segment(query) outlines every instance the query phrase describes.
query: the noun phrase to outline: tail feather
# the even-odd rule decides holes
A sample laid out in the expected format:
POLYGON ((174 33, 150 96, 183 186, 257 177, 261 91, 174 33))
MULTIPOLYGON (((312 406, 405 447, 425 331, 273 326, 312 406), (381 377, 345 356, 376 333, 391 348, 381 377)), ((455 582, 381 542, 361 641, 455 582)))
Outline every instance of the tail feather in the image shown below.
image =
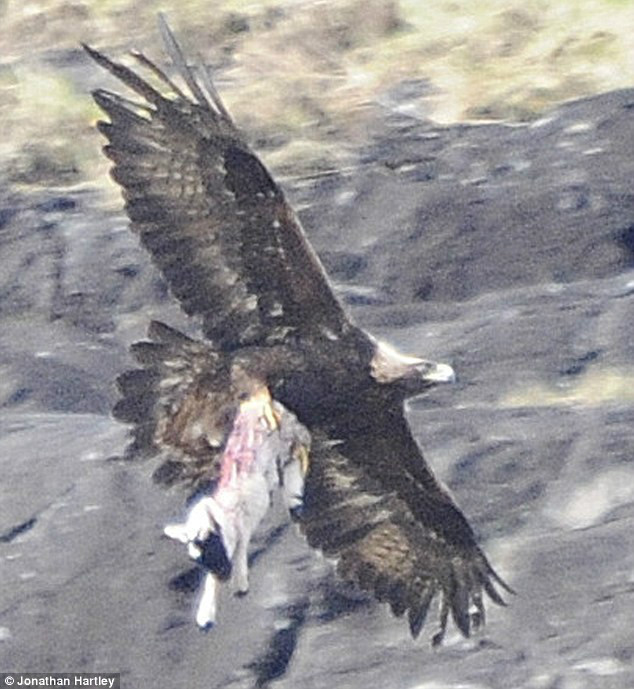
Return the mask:
POLYGON ((133 425, 131 433, 132 441, 126 450, 126 458, 134 459, 161 455, 162 461, 152 476, 156 482, 168 485, 181 481, 193 482, 214 480, 218 467, 219 451, 227 426, 232 421, 230 389, 221 356, 207 343, 196 341, 164 323, 153 321, 148 330, 148 339, 131 345, 131 353, 140 367, 123 373, 116 381, 121 396, 113 409, 113 417, 133 425))

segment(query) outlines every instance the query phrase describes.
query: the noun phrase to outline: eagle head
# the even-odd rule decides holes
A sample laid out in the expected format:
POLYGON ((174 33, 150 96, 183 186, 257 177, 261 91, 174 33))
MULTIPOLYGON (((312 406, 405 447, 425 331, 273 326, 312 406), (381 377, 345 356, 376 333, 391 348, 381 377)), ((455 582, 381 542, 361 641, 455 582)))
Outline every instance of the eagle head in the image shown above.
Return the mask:
POLYGON ((372 377, 381 384, 397 384, 407 392, 412 394, 423 391, 428 388, 440 383, 450 383, 455 382, 456 376, 453 368, 449 365, 402 354, 392 347, 384 342, 376 341, 375 350, 370 364, 372 377))

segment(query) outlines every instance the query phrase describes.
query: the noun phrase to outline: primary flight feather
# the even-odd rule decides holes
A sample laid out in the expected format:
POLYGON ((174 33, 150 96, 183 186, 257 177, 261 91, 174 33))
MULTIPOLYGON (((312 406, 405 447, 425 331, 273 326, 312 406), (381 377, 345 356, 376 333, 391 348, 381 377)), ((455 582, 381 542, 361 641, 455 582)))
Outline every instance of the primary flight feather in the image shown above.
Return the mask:
POLYGON ((196 619, 202 627, 214 623, 216 583, 232 575, 238 592, 247 589, 246 554, 249 539, 266 509, 270 492, 279 484, 310 545, 336 560, 340 576, 390 605, 395 615, 406 615, 412 635, 419 635, 433 598, 440 599, 440 626, 433 643, 443 640, 449 614, 465 637, 485 620, 483 593, 503 606, 498 587, 510 591, 484 556, 464 515, 433 476, 411 434, 403 409, 405 399, 454 378, 450 366, 402 355, 353 324, 333 292, 323 268, 285 196, 231 119, 204 65, 189 65, 164 19, 159 18, 161 33, 173 67, 184 83, 180 87, 146 56, 132 54, 155 84, 86 45, 87 53, 131 90, 133 100, 100 88, 92 95, 110 120, 97 125, 108 141, 103 151, 113 161, 112 176, 122 189, 131 225, 187 314, 201 318, 204 339, 196 341, 162 323, 151 323, 147 340, 133 345, 132 352, 140 367, 119 377, 121 397, 114 410, 115 417, 134 425, 130 456, 160 456, 154 478, 163 483, 186 482, 202 495, 183 524, 169 526, 165 533, 182 541, 207 573, 196 619))

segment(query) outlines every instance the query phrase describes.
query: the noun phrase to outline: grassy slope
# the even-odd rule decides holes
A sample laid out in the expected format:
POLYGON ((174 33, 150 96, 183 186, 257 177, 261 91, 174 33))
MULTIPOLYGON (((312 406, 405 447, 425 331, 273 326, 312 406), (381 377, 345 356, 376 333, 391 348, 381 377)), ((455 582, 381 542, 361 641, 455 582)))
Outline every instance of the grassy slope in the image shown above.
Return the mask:
POLYGON ((220 66, 221 88, 235 116, 256 137, 290 144, 284 159, 313 158, 312 164, 336 164, 338 147, 357 133, 363 137, 363 122, 375 100, 403 78, 429 79, 435 94, 428 105, 435 120, 446 122, 482 119, 527 120, 535 117, 557 102, 634 84, 634 43, 630 38, 634 19, 634 3, 630 0, 477 0, 328 0, 321 2, 294 0, 214 0, 181 2, 171 8, 155 0, 30 1, 0 1, 0 20, 5 28, 0 39, 0 114, 7 133, 0 144, 0 157, 14 160, 8 169, 15 180, 39 184, 44 182, 75 183, 92 172, 94 150, 88 148, 89 125, 97 114, 83 90, 50 60, 85 39, 118 55, 134 45, 160 57, 155 20, 156 11, 169 8, 169 18, 186 44, 209 47, 204 56, 220 66))

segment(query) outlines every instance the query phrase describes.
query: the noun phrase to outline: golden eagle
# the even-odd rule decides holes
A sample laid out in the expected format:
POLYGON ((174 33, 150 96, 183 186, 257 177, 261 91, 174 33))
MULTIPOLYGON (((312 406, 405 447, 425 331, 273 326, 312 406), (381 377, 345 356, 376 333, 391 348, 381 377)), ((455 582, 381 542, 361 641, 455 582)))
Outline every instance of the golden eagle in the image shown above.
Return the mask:
POLYGON ((121 187, 131 225, 187 314, 201 319, 203 338, 196 341, 161 323, 151 323, 147 340, 131 346, 139 367, 117 379, 122 396, 114 410, 114 417, 134 425, 129 456, 159 455, 161 461, 153 476, 162 483, 188 482, 203 494, 184 524, 168 526, 165 533, 188 544, 189 553, 207 570, 198 623, 207 627, 214 619, 215 582, 239 567, 237 589, 246 591, 246 549, 250 534, 262 515, 262 498, 277 482, 288 482, 288 503, 310 544, 335 560, 339 576, 390 605, 395 616, 407 615, 412 636, 419 635, 432 600, 439 593, 440 629, 432 641, 441 643, 449 614, 465 637, 484 622, 483 591, 498 605, 505 605, 495 586, 511 591, 487 561, 467 520, 431 472, 413 438, 404 415, 404 400, 454 378, 452 367, 401 354, 355 325, 345 312, 285 195, 250 147, 225 108, 204 64, 189 65, 163 18, 159 26, 173 66, 183 82, 180 86, 143 54, 132 53, 151 80, 85 45, 88 54, 136 94, 135 100, 98 88, 92 96, 110 120, 97 125, 108 141, 103 151, 113 163, 112 176, 121 187))

